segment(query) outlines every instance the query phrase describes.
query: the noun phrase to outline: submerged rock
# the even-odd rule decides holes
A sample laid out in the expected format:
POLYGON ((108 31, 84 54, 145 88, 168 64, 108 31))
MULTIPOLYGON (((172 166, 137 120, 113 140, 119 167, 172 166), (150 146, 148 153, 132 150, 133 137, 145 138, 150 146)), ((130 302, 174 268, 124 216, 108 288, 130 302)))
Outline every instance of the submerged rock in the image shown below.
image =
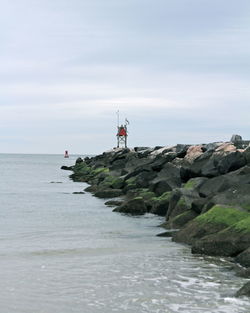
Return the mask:
POLYGON ((61 169, 64 170, 68 170, 73 171, 73 166, 61 166, 61 169))

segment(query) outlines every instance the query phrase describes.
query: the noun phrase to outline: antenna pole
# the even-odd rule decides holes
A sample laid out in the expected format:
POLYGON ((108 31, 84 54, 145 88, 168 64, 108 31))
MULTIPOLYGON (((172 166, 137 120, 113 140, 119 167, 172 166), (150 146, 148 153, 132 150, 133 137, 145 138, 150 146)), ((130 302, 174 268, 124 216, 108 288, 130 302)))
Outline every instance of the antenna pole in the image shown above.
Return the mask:
POLYGON ((119 109, 117 112, 117 125, 119 128, 119 109))

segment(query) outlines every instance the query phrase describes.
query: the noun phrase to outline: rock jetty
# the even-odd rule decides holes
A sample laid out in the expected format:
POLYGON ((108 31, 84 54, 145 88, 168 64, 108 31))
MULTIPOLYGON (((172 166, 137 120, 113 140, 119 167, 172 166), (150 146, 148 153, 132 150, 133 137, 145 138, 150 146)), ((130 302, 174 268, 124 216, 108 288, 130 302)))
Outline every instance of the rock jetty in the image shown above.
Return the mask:
MULTIPOLYGON (((139 215, 150 213, 166 217, 163 226, 166 230, 161 235, 171 236, 174 241, 189 244, 193 253, 217 256, 231 257, 234 262, 243 266, 240 275, 250 278, 250 149, 249 142, 243 141, 240 136, 234 135, 230 142, 220 142, 196 145, 179 144, 169 147, 138 147, 131 149, 114 149, 93 157, 84 159, 78 158, 74 166, 61 168, 74 171, 70 176, 76 182, 87 182, 90 186, 84 190, 91 192, 97 197, 109 199, 106 205, 115 206, 113 210, 124 214, 139 215)), ((237 293, 238 296, 246 295, 250 296, 250 282, 237 293)))

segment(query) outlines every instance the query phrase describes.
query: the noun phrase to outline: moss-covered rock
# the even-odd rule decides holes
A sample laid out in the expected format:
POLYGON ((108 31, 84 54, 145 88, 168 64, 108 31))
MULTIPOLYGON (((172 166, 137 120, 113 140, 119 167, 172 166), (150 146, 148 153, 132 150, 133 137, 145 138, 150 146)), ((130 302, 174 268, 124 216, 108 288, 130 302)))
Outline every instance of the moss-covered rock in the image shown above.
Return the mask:
POLYGON ((156 198, 158 201, 167 200, 169 200, 171 196, 171 191, 167 191, 165 192, 160 196, 156 198))
POLYGON ((109 169, 104 167, 96 167, 98 168, 91 167, 84 162, 80 162, 82 163, 77 163, 73 168, 74 173, 71 175, 70 176, 71 179, 75 181, 82 182, 87 182, 91 181, 92 184, 96 184, 98 183, 98 179, 94 180, 94 178, 98 177, 98 175, 103 174, 107 174, 109 171, 109 169))
POLYGON ((86 182, 88 180, 90 172, 91 172, 91 168, 84 162, 77 164, 73 167, 73 171, 74 173, 70 175, 70 177, 73 181, 82 182, 86 182))
POLYGON ((200 215, 186 225, 175 235, 173 239, 178 242, 182 242, 190 244, 194 244, 194 242, 204 237, 212 234, 216 234, 223 230, 247 217, 249 213, 240 210, 236 208, 226 206, 216 205, 205 213, 200 215))
POLYGON ((94 169, 91 171, 91 173, 94 177, 95 176, 102 173, 109 173, 109 169, 104 167, 99 167, 94 169))
POLYGON ((215 233, 204 237, 194 243, 192 247, 192 253, 200 253, 208 255, 219 256, 235 257, 236 256, 249 247, 250 241, 250 233, 246 233, 236 232, 231 228, 229 227, 215 234, 215 233))
POLYGON ((135 184, 136 178, 134 177, 130 177, 130 178, 125 180, 125 182, 127 185, 134 184, 135 184))
POLYGON ((216 205, 207 212, 201 215, 195 219, 199 222, 204 223, 211 223, 222 224, 226 226, 231 226, 236 223, 248 217, 249 217, 249 213, 243 211, 238 208, 220 205, 216 205))
POLYGON ((116 207, 121 205, 124 201, 118 200, 110 200, 106 202, 105 201, 105 205, 112 207, 116 207))
POLYGON ((208 178, 202 177, 195 177, 197 178, 192 178, 187 181, 184 185, 183 188, 186 189, 196 189, 200 187, 204 183, 208 180, 208 178))
POLYGON ((113 210, 114 212, 118 212, 127 214, 136 215, 142 215, 146 213, 147 212, 147 208, 144 201, 142 197, 136 197, 135 199, 129 200, 125 202, 121 205, 113 210))
POLYGON ((119 189, 112 189, 106 188, 108 189, 100 189, 95 192, 94 195, 97 197, 106 199, 107 198, 112 198, 119 197, 123 195, 122 191, 119 189))
POLYGON ((155 193, 150 191, 147 189, 143 189, 139 191, 138 194, 140 197, 141 197, 145 200, 150 200, 154 198, 155 197, 155 193))
POLYGON ((222 206, 216 205, 212 209, 196 218, 196 222, 200 223, 200 225, 219 225, 222 229, 215 234, 215 233, 207 235, 202 238, 194 243, 192 247, 192 253, 202 253, 210 255, 233 256, 237 255, 249 247, 250 243, 250 214, 246 212, 241 209, 233 207, 222 206))
POLYGON ((108 175, 99 183, 99 187, 104 189, 104 188, 121 189, 123 188, 124 184, 124 180, 122 178, 109 175, 108 175))
POLYGON ((187 210, 181 214, 178 215, 172 219, 167 222, 167 228, 169 228, 178 229, 182 227, 190 221, 197 217, 198 214, 192 210, 187 210))
POLYGON ((115 177, 113 180, 112 184, 111 185, 112 188, 117 189, 122 189, 124 186, 124 180, 120 177, 115 177))
POLYGON ((98 186, 96 185, 91 185, 87 187, 84 189, 84 191, 93 193, 96 192, 97 192, 98 188, 98 186))
POLYGON ((158 197, 152 197, 150 201, 151 207, 150 212, 157 215, 162 216, 166 216, 166 215, 168 208, 171 195, 171 191, 167 191, 160 196, 158 197))
POLYGON ((192 204, 188 203, 187 198, 183 195, 181 195, 179 199, 175 205, 170 212, 170 209, 168 212, 167 220, 171 220, 175 218, 177 216, 185 212, 185 211, 189 211, 191 209, 191 205, 192 204))

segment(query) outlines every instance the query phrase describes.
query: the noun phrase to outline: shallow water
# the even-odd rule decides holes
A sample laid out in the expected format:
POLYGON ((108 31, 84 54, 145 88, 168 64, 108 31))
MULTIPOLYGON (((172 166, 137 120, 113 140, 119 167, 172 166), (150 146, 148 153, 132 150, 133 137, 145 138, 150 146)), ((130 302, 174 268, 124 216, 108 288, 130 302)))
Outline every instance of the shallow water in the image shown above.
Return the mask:
POLYGON ((88 313, 131 312, 170 313, 174 312, 191 313, 241 313, 250 311, 250 301, 245 298, 237 299, 232 295, 247 281, 235 276, 228 260, 198 257, 191 254, 189 247, 174 243, 169 239, 154 236, 162 230, 157 227, 163 219, 152 215, 135 218, 113 213, 111 208, 106 207, 103 200, 95 198, 90 194, 72 194, 76 191, 82 191, 87 185, 83 183, 74 183, 67 178, 70 172, 60 170, 61 165, 72 165, 76 157, 65 159, 60 155, 2 155, 0 157, 0 197, 1 201, 0 224, 0 313, 88 313))

